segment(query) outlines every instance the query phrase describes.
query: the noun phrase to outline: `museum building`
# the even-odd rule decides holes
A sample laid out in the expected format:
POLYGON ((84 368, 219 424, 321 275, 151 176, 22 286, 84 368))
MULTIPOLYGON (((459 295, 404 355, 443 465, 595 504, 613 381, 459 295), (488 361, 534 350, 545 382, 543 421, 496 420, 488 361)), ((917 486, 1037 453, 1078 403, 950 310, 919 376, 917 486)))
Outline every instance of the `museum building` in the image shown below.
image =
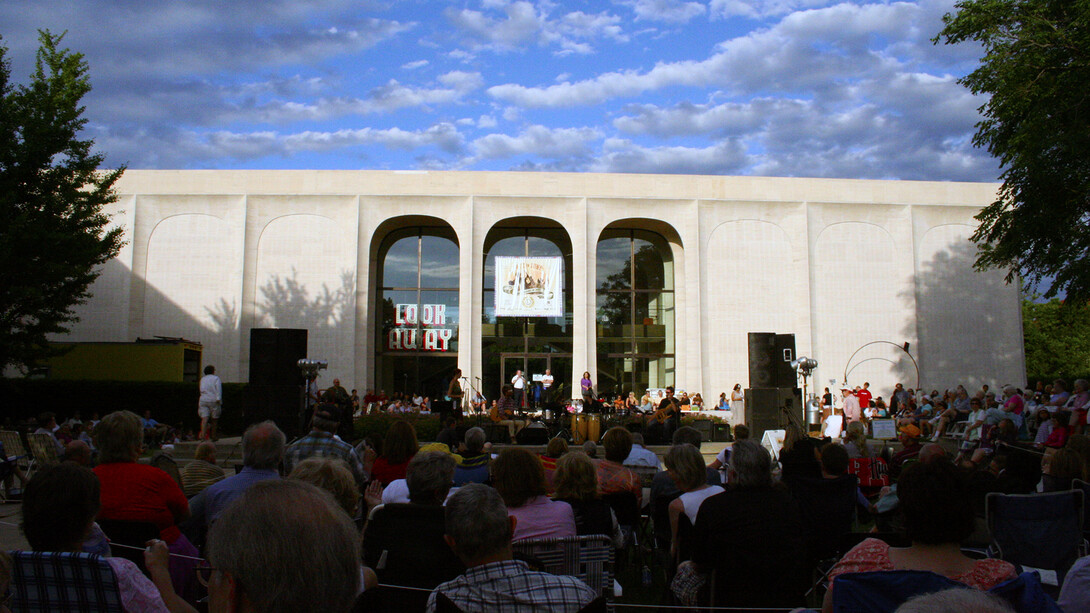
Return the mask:
POLYGON ((747 333, 795 334, 796 353, 818 359, 810 391, 841 382, 869 383, 882 396, 898 381, 931 389, 964 384, 1024 383, 1020 292, 997 272, 973 272, 975 213, 995 199, 998 184, 668 175, 417 171, 127 170, 117 185, 119 201, 109 209, 125 233, 126 245, 91 288, 93 298, 77 309, 81 320, 62 341, 126 341, 157 336, 180 337, 203 344, 203 360, 227 381, 248 380, 251 328, 306 328, 308 357, 330 362, 322 382, 338 376, 347 387, 439 394, 456 367, 491 399, 518 368, 535 378, 550 368, 557 381, 576 391, 585 370, 603 395, 670 386, 701 393, 708 402, 748 379, 747 333))

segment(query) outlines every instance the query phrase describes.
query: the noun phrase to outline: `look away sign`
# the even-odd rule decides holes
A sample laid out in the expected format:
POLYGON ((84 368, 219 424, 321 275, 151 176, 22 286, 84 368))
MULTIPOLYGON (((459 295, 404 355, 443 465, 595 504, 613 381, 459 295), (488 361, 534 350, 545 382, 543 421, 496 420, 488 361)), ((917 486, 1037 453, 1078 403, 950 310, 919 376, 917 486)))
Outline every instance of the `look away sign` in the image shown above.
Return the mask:
POLYGON ((561 257, 514 257, 496 256, 495 261, 495 315, 501 316, 546 317, 560 317, 564 315, 563 294, 563 261, 561 257))

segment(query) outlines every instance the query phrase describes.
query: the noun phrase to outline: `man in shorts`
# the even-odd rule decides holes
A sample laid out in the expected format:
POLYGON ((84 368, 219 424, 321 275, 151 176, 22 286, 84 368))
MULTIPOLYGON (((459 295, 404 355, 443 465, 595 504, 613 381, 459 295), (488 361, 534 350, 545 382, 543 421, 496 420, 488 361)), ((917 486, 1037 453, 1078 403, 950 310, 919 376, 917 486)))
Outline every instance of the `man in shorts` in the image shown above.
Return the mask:
POLYGON ((204 375, 200 381, 199 386, 200 393, 198 411, 201 421, 199 440, 205 440, 210 439, 215 440, 217 436, 216 430, 218 421, 222 412, 222 383, 219 377, 215 375, 214 365, 207 365, 204 370, 204 375))

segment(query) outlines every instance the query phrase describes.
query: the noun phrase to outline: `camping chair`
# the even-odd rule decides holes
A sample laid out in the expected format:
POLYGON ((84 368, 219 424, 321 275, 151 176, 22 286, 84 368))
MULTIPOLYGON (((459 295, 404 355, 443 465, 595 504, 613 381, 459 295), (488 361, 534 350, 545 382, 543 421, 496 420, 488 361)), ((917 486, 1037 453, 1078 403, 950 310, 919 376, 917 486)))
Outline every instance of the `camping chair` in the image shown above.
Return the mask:
MULTIPOLYGON (((443 593, 441 592, 436 594, 436 613, 464 613, 462 609, 460 608, 443 593)), ((600 596, 580 609, 577 613, 605 613, 608 609, 607 601, 604 596, 600 596)))
POLYGON ((45 466, 59 463, 61 461, 56 447, 56 440, 52 435, 44 433, 37 433, 28 435, 28 443, 32 455, 35 461, 38 466, 45 466))
POLYGON ((878 493, 882 487, 891 485, 887 461, 881 458, 854 458, 849 460, 848 473, 857 477, 861 491, 868 496, 872 496, 878 493))
MULTIPOLYGON (((891 613, 911 597, 954 588, 973 589, 959 582, 929 571, 900 570, 856 573, 846 573, 835 578, 833 584, 833 613, 852 613, 865 610, 870 613, 891 613)), ((1004 599, 1019 613, 1061 613, 1054 600, 1044 593, 1038 575, 1032 572, 1026 572, 992 588, 989 592, 1004 599)))
MULTIPOLYGON (((1090 483, 1087 482, 1080 479, 1074 479, 1072 483, 1072 490, 1081 489, 1084 493, 1084 502, 1090 495, 1090 483)), ((1087 513, 1085 505, 1083 506, 1083 532, 1084 540, 1090 540, 1090 521, 1087 521, 1086 513, 1087 513)))
POLYGON ((993 541, 989 551, 992 555, 1012 563, 1037 569, 1055 570, 1058 585, 1062 584, 1064 577, 1074 562, 1085 550, 1082 529, 1084 502, 1084 492, 1080 489, 1049 493, 1021 495, 1008 495, 994 492, 987 495, 985 504, 987 522, 993 541))
POLYGON ((8 430, 0 430, 0 440, 3 444, 4 452, 8 460, 23 469, 25 475, 29 479, 32 471, 35 467, 33 457, 27 452, 19 432, 8 430))
POLYGON ((612 543, 609 537, 602 535, 585 535, 572 537, 518 540, 512 543, 514 552, 523 559, 530 559, 540 563, 543 571, 558 575, 576 576, 611 603, 614 595, 614 553, 612 543))
POLYGON ((453 579, 465 571, 465 567, 444 540, 445 525, 443 507, 403 503, 378 505, 371 511, 364 535, 364 560, 366 565, 375 570, 381 585, 420 588, 424 591, 380 587, 374 596, 380 602, 374 606, 379 610, 424 610, 430 590, 441 583, 453 579))
POLYGON ((117 577, 105 558, 93 554, 79 553, 37 552, 16 551, 12 553, 13 562, 11 587, 12 593, 12 610, 28 613, 50 613, 58 611, 89 613, 123 613, 123 607, 117 577))

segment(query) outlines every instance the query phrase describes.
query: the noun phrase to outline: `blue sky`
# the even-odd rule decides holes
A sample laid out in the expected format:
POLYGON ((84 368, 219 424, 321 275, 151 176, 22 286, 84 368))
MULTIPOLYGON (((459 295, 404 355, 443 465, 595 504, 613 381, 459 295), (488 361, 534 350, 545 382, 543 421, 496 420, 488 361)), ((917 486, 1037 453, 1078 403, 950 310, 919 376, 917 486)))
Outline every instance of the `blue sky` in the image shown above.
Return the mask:
POLYGON ((930 43, 954 0, 902 2, 837 2, 821 0, 617 0, 610 2, 285 0, 218 2, 203 0, 4 0, 0 5, 0 34, 9 50, 13 81, 24 82, 31 71, 38 27, 68 32, 64 45, 87 55, 94 89, 85 100, 89 132, 112 165, 127 163, 130 168, 247 168, 533 170, 751 175, 924 180, 996 181, 997 162, 970 143, 981 102, 955 81, 975 67, 980 51, 972 45, 937 46, 930 43))

